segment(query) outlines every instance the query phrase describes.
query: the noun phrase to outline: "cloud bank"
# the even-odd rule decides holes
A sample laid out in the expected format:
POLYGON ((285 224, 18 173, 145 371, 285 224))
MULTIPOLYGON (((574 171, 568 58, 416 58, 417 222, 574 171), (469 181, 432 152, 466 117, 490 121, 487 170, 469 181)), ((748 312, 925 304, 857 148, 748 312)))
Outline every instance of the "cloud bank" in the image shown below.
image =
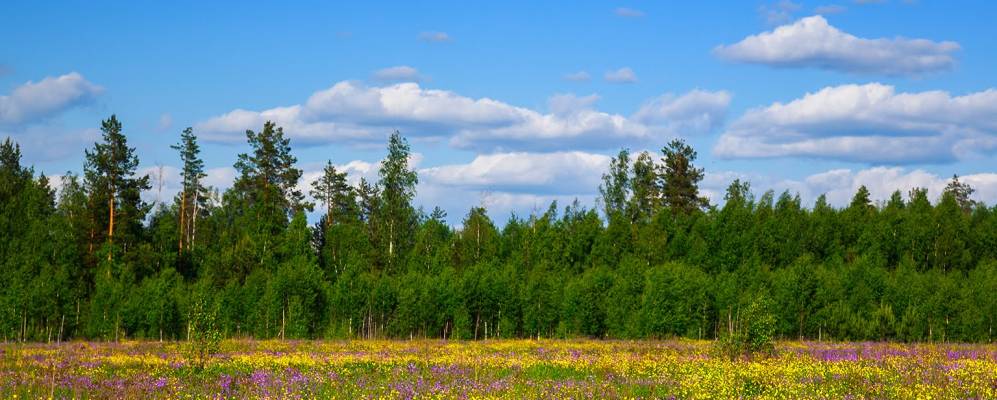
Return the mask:
POLYGON ((648 102, 632 116, 595 110, 596 96, 555 95, 549 100, 547 112, 516 106, 489 98, 470 98, 451 91, 425 88, 412 82, 381 86, 368 86, 348 80, 311 95, 304 103, 258 111, 239 109, 199 122, 194 126, 206 141, 241 143, 245 129, 258 129, 267 120, 276 121, 297 144, 379 144, 394 129, 399 129, 408 137, 440 139, 454 148, 488 152, 614 149, 622 145, 661 142, 675 136, 702 133, 716 128, 723 120, 731 97, 729 93, 697 90, 681 95, 667 94, 648 102))
POLYGON ((997 121, 992 116, 997 114, 997 90, 991 89, 955 97, 944 91, 930 91, 911 93, 897 92, 894 87, 877 83, 861 85, 845 85, 829 87, 784 104, 778 102, 766 107, 752 109, 733 122, 720 137, 714 149, 716 155, 731 158, 807 157, 880 164, 945 163, 992 153, 997 147, 997 121))
POLYGON ((788 68, 808 67, 860 74, 917 75, 951 69, 955 64, 954 53, 961 49, 957 43, 948 41, 937 42, 924 39, 890 38, 866 39, 849 34, 830 25, 824 17, 817 15, 801 19, 791 24, 781 26, 771 31, 749 36, 735 44, 717 46, 713 53, 724 60, 788 68))

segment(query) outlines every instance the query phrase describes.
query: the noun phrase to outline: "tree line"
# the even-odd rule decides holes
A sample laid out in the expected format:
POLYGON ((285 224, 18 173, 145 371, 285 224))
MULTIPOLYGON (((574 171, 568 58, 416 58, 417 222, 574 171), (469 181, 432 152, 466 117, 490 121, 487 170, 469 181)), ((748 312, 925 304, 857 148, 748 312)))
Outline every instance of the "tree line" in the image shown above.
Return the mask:
POLYGON ((442 209, 427 211, 412 204, 419 177, 409 162, 410 146, 397 131, 390 136, 376 183, 361 178, 356 185, 330 160, 308 194, 301 191, 302 175, 283 129, 268 121, 259 131, 246 131, 250 152, 239 154, 234 164, 238 177, 224 193, 208 186, 196 134, 188 127, 174 146, 181 166, 181 189, 172 201, 149 204, 140 195, 151 188, 150 177, 137 174, 139 161, 115 115, 101 123, 102 138, 86 151, 82 175, 67 173, 58 185, 21 163, 20 147, 8 138, 0 147, 0 333, 5 341, 134 338, 184 340, 203 325, 204 315, 226 337, 283 338, 411 338, 586 337, 611 338, 722 337, 744 314, 773 320, 777 337, 837 340, 992 341, 997 299, 997 208, 971 200, 972 188, 954 177, 935 203, 921 187, 875 203, 865 187, 859 188, 847 208, 831 207, 823 195, 807 208, 798 195, 768 191, 756 197, 748 183, 736 179, 727 189, 722 206, 711 205, 698 189, 704 170, 695 166, 696 151, 679 139, 668 143, 659 154, 618 152, 603 176, 597 208, 551 203, 544 212, 510 216, 500 228, 483 207, 472 207, 459 227, 448 226, 442 209), (305 214, 311 210, 322 216, 310 227, 305 214))

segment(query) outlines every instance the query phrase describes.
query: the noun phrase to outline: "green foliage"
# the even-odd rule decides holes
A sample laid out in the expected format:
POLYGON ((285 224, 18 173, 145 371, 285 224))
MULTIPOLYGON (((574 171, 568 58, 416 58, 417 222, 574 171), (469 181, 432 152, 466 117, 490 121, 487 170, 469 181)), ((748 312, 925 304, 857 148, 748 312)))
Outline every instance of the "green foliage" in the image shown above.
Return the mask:
POLYGON ((602 176, 602 184, 599 189, 602 202, 603 202, 605 215, 610 216, 617 214, 626 214, 627 208, 627 200, 631 192, 630 169, 630 154, 628 149, 621 149, 617 156, 612 158, 610 165, 609 172, 602 176))
POLYGON ((744 356, 749 357, 761 355, 766 356, 774 354, 774 341, 776 330, 776 319, 772 312, 773 304, 767 295, 761 294, 754 297, 748 305, 737 312, 728 323, 726 333, 720 336, 715 344, 717 352, 731 359, 735 359, 744 356))
MULTIPOLYGON (((149 176, 136 176, 139 160, 133 147, 129 147, 125 136, 122 132, 122 125, 114 115, 101 123, 102 140, 94 144, 93 150, 85 150, 86 162, 84 166, 85 186, 89 192, 89 210, 93 224, 89 241, 90 256, 94 255, 92 250, 106 243, 106 258, 113 259, 116 247, 122 250, 134 248, 141 236, 145 217, 150 208, 141 198, 142 191, 150 189, 149 176)), ((91 258, 92 266, 101 260, 91 258)))
POLYGON ((687 214, 706 207, 709 200, 699 195, 698 184, 704 177, 704 169, 696 168, 693 164, 697 157, 696 151, 680 139, 674 139, 661 150, 664 156, 662 160, 661 170, 661 178, 662 196, 665 204, 674 212, 687 214))
POLYGON ((192 300, 188 318, 188 340, 183 349, 189 365, 199 370, 204 368, 209 361, 211 356, 219 351, 222 335, 217 322, 217 310, 203 294, 195 294, 195 298, 192 300))
POLYGON ((511 215, 500 225, 484 206, 469 209, 459 226, 449 226, 442 210, 425 211, 412 205, 418 177, 410 162, 411 148, 398 131, 391 135, 376 183, 360 178, 358 185, 329 161, 311 191, 320 204, 309 225, 301 172, 282 129, 268 121, 260 132, 247 132, 250 151, 237 157, 235 184, 221 195, 203 186, 204 171, 193 129, 185 129, 177 146, 183 181, 173 204, 159 203, 151 215, 140 194, 149 187, 147 177, 137 175, 138 157, 128 145, 120 123, 114 116, 103 122, 101 140, 88 150, 82 179, 71 173, 63 175, 58 196, 48 178, 21 164, 19 147, 8 139, 0 147, 0 336, 7 340, 56 340, 81 337, 117 340, 128 338, 185 339, 209 348, 217 337, 295 338, 340 338, 429 337, 474 339, 520 337, 666 338, 721 338, 719 346, 729 356, 764 353, 772 339, 947 341, 992 341, 997 289, 997 209, 969 199, 974 190, 955 176, 938 200, 919 188, 879 201, 861 187, 848 206, 838 210, 821 195, 809 209, 796 194, 768 192, 756 197, 747 181, 731 182, 722 207, 709 207, 698 193, 704 171, 694 165, 696 151, 679 140, 663 148, 663 159, 622 149, 612 160, 600 188, 602 207, 589 209, 576 200, 561 208, 556 201, 526 216, 511 215))

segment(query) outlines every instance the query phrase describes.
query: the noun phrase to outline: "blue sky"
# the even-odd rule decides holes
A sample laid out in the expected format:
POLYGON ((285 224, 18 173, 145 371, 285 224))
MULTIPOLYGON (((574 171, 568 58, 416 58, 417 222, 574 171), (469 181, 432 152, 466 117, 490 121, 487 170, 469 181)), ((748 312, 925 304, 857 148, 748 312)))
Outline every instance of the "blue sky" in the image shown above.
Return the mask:
POLYGON ((923 186, 936 193, 955 172, 977 188, 977 199, 996 203, 997 88, 997 7, 987 2, 933 2, 923 1, 861 2, 489 2, 381 3, 176 2, 158 5, 136 2, 6 3, 0 54, 0 134, 20 141, 26 161, 52 176, 82 169, 82 150, 93 142, 100 120, 116 112, 147 171, 163 170, 163 198, 176 188, 176 154, 169 148, 184 127, 193 126, 204 142, 204 156, 215 186, 226 187, 236 154, 246 150, 241 132, 272 118, 285 127, 308 179, 329 159, 358 176, 374 176, 386 136, 396 128, 410 138, 421 178, 419 205, 442 205, 456 224, 471 205, 487 204, 496 220, 545 208, 550 199, 594 204, 599 175, 618 148, 656 151, 672 137, 683 137, 697 148, 708 174, 702 189, 717 202, 732 178, 749 179, 758 194, 767 189, 798 191, 807 202, 823 192, 840 205, 863 183, 882 199, 892 190, 923 186))

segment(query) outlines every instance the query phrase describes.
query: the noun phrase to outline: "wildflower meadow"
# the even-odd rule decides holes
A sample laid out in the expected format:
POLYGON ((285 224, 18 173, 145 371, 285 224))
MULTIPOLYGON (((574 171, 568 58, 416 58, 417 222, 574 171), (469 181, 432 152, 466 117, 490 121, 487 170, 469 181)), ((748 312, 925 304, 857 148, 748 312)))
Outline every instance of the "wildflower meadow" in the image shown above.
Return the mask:
POLYGON ((643 399, 674 398, 707 399, 742 398, 775 399, 865 399, 997 399, 997 349, 996 345, 785 342, 777 343, 774 355, 734 359, 715 356, 712 342, 680 340, 662 341, 534 340, 461 341, 422 340, 404 341, 276 341, 228 340, 202 368, 189 364, 177 342, 68 342, 60 344, 7 344, 0 347, 0 398, 109 399, 280 399, 319 398, 344 399, 444 399, 457 398, 514 399, 533 398, 556 399, 595 398, 643 399))

